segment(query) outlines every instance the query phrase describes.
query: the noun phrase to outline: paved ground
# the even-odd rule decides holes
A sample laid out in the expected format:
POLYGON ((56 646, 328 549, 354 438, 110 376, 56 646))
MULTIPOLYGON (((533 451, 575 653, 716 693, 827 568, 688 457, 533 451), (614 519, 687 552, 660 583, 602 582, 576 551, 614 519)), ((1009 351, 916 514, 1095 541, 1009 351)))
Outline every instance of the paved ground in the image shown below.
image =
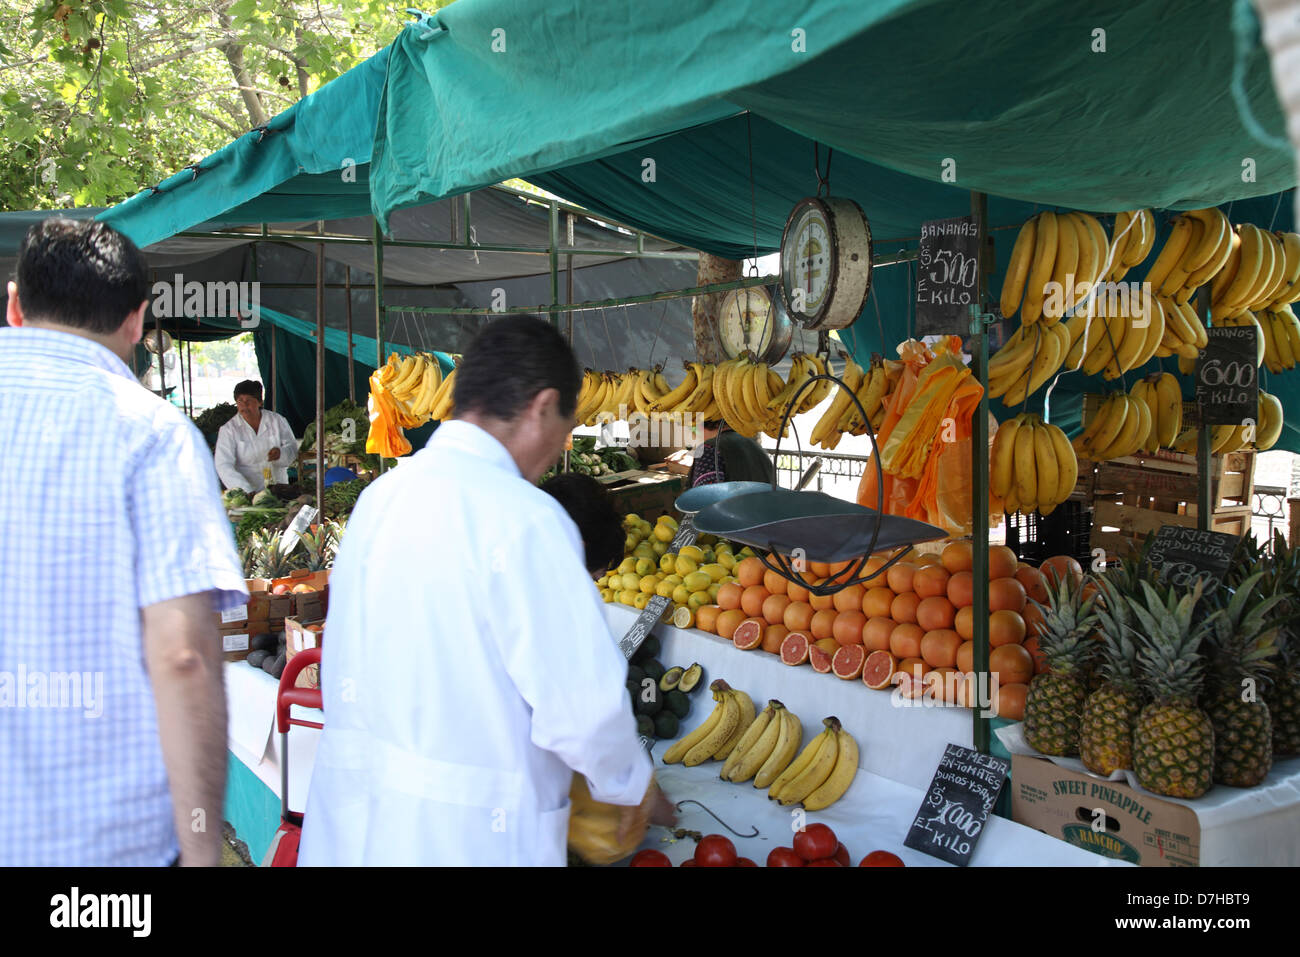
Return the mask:
POLYGON ((248 850, 244 842, 238 840, 231 825, 227 821, 223 827, 222 861, 220 866, 231 867, 244 867, 253 866, 248 850))

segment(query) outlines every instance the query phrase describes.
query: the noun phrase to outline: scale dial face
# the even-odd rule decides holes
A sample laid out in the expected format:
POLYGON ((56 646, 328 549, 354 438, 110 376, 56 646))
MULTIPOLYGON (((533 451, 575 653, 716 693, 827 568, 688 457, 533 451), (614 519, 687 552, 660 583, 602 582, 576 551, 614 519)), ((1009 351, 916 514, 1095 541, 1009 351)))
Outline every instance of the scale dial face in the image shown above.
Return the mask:
POLYGON ((772 301, 767 291, 761 287, 727 291, 720 308, 719 329, 724 350, 729 357, 737 357, 747 350, 761 357, 771 345, 773 334, 773 318, 772 301))
POLYGON ((811 197, 800 201, 789 214, 782 240, 781 255, 782 298, 791 319, 805 329, 826 331, 848 326, 859 314, 870 284, 871 254, 870 230, 862 211, 851 200, 811 197))
POLYGON ((782 280, 786 301, 792 316, 812 318, 822 311, 830 292, 833 263, 833 238, 827 210, 818 200, 804 200, 793 212, 787 225, 781 256, 782 280))

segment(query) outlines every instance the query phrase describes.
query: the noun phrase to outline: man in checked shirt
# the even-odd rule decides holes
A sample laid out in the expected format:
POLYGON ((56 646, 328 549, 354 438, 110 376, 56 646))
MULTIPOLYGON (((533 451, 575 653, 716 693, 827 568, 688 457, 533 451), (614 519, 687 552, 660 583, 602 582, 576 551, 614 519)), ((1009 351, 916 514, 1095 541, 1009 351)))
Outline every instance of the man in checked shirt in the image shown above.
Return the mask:
POLYGON ((144 258, 130 240, 101 223, 50 219, 30 229, 19 253, 16 282, 8 283, 7 328, 0 327, 0 626, 0 865, 103 866, 213 865, 219 863, 227 747, 221 645, 213 611, 236 607, 248 598, 229 523, 221 507, 213 461, 200 434, 181 412, 140 386, 125 363, 141 336, 149 286, 144 258))

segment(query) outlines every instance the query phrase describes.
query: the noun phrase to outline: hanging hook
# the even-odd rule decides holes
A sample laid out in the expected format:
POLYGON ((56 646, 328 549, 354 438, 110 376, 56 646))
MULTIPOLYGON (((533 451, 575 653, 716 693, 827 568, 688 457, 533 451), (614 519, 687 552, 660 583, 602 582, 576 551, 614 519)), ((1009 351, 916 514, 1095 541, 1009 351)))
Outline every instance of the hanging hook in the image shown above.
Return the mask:
POLYGON ((675 810, 681 810, 682 806, 686 804, 695 804, 716 820, 723 827, 738 837, 745 838, 758 837, 760 832, 755 826, 752 834, 742 834, 731 827, 703 804, 693 799, 684 799, 675 805, 675 810))

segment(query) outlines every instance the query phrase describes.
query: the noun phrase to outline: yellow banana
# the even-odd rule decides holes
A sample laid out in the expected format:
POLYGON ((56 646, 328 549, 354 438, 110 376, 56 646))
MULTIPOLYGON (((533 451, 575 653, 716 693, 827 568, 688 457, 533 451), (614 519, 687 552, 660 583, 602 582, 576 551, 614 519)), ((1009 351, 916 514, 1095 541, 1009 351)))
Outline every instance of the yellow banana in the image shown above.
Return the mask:
POLYGON ((720 723, 725 712, 723 694, 715 691, 714 696, 716 703, 713 712, 694 730, 681 738, 665 752, 662 759, 665 764, 674 764, 682 761, 688 753, 713 733, 720 723))
POLYGON ((651 410, 655 412, 673 411, 697 390, 699 380, 694 368, 684 363, 686 374, 682 382, 675 388, 666 392, 653 402, 651 410))
POLYGON ((1181 216, 1176 218, 1171 232, 1164 246, 1147 275, 1146 280, 1153 292, 1162 291, 1164 281, 1175 267, 1185 252, 1192 235, 1192 220, 1181 216))
POLYGON ((1036 477, 1036 500, 1039 506, 1060 504, 1056 497, 1059 492, 1059 481, 1058 458, 1053 443, 1052 437, 1043 423, 1036 416, 1032 431, 1036 477))
POLYGON ((804 774, 816 758, 822 747, 826 742, 828 732, 824 730, 810 741, 784 771, 777 776, 770 786, 768 795, 770 799, 779 800, 789 784, 804 774))
POLYGON ((839 739, 829 723, 830 719, 826 719, 827 729, 821 736, 823 742, 808 767, 799 775, 786 784, 777 799, 784 807, 801 802, 829 779, 838 759, 839 739))
POLYGON ((1182 417, 1182 400, 1181 389, 1176 377, 1169 373, 1162 373, 1155 384, 1158 402, 1158 419, 1157 434, 1159 447, 1170 448, 1181 431, 1182 417))
POLYGON ((1261 390, 1259 394, 1260 410, 1256 438, 1256 448, 1260 451, 1265 451, 1273 447, 1279 439, 1284 424, 1282 407, 1279 399, 1275 396, 1261 390))
POLYGON ((1020 307, 1035 247, 1036 231, 1036 220, 1032 217, 1021 228, 1017 236, 1009 261, 1000 297, 1001 313, 1006 319, 1012 317, 1020 307))
POLYGON ((1271 257, 1265 260, 1262 235, 1252 224, 1240 224, 1237 230, 1240 240, 1240 261, 1230 284, 1222 289, 1219 297, 1211 300, 1216 314, 1233 315, 1245 306, 1249 295, 1259 283, 1261 272, 1267 267, 1271 272, 1271 257))
POLYGON ((860 366, 850 357, 845 357, 845 368, 841 377, 847 388, 838 388, 835 397, 814 428, 810 441, 814 445, 823 445, 833 431, 840 432, 837 426, 851 404, 853 397, 861 386, 863 374, 860 366))
POLYGON ((996 432, 990 455, 990 487, 997 497, 1005 499, 1013 484, 1016 435, 1020 427, 1020 417, 1016 416, 1001 423, 996 432))
POLYGON ((779 702, 769 701, 766 707, 749 727, 727 759, 720 775, 725 780, 740 783, 751 779, 773 751, 779 736, 781 723, 777 715, 778 709, 782 707, 779 702))
POLYGON ((804 798, 803 804, 805 811, 818 811, 827 808, 844 796, 854 781, 858 770, 859 750, 855 739, 841 727, 837 718, 827 718, 835 732, 838 746, 836 761, 830 774, 823 783, 804 798))
MULTIPOLYGON (((1197 253, 1204 239, 1206 227, 1202 220, 1188 218, 1189 228, 1188 239, 1182 254, 1169 270, 1158 290, 1161 294, 1172 297, 1181 290, 1192 270, 1188 265, 1189 258, 1197 253)), ((1156 289, 1153 283, 1152 290, 1156 289)))
POLYGON ((1060 296, 1047 296, 1044 301, 1042 317, 1043 321, 1050 323, 1058 321, 1070 305, 1067 299, 1067 292, 1075 280, 1080 256, 1080 226, 1067 214, 1061 214, 1056 217, 1058 232, 1058 241, 1056 259, 1053 268, 1051 281, 1057 284, 1061 291, 1060 296))
POLYGON ((435 394, 429 414, 432 419, 442 421, 449 417, 453 409, 454 388, 457 368, 453 368, 451 372, 444 377, 438 390, 435 394))
POLYGON ((789 768, 797 753, 802 742, 802 726, 798 717, 791 710, 782 708, 778 714, 781 724, 778 740, 771 754, 756 773, 753 784, 754 788, 767 788, 773 785, 780 775, 789 768))
POLYGON ((1027 415, 1022 415, 1021 424, 1015 435, 1014 460, 1014 478, 1017 495, 1021 508, 1033 508, 1037 503, 1037 478, 1035 458, 1034 432, 1031 421, 1027 415))
POLYGON ((1044 427, 1048 434, 1056 457, 1057 479, 1057 490, 1050 500, 1056 504, 1066 501, 1073 493, 1078 477, 1078 460, 1075 452, 1064 432, 1058 427, 1049 423, 1044 423, 1044 427))
POLYGON ((1141 233, 1140 224, 1133 220, 1134 214, 1129 211, 1120 211, 1116 216, 1105 267, 1104 280, 1108 282, 1118 281, 1126 274, 1127 268, 1123 262, 1129 243, 1140 239, 1141 233))
POLYGON ((1034 255, 1027 279, 1025 292, 1021 306, 1021 322, 1030 326, 1042 317, 1046 283, 1052 279, 1057 254, 1058 234, 1057 216, 1051 211, 1044 211, 1037 216, 1036 225, 1034 255))
POLYGON ((1115 393, 1108 397, 1103 403, 1097 414, 1097 418, 1092 424, 1096 427, 1096 431, 1086 430, 1082 438, 1092 431, 1092 437, 1081 450, 1090 460, 1101 461, 1100 451, 1106 449, 1113 444, 1123 429, 1128 415, 1127 397, 1120 393, 1115 393))
MULTIPOLYGON (((740 723, 741 714, 739 702, 730 687, 721 681, 722 689, 715 689, 715 696, 721 698, 720 703, 723 709, 720 719, 702 739, 686 752, 682 762, 686 767, 694 767, 713 757, 718 750, 732 737, 740 723)), ((717 679, 713 684, 717 686, 722 679, 717 679)))
POLYGON ((1154 246, 1156 235, 1154 216, 1150 208, 1145 208, 1137 212, 1141 237, 1139 242, 1130 245, 1123 264, 1129 268, 1133 268, 1145 261, 1154 246))
POLYGON ((735 730, 712 755, 715 759, 724 760, 729 756, 745 732, 755 719, 755 708, 751 697, 746 693, 738 689, 732 689, 732 694, 737 704, 739 715, 739 720, 735 730))

